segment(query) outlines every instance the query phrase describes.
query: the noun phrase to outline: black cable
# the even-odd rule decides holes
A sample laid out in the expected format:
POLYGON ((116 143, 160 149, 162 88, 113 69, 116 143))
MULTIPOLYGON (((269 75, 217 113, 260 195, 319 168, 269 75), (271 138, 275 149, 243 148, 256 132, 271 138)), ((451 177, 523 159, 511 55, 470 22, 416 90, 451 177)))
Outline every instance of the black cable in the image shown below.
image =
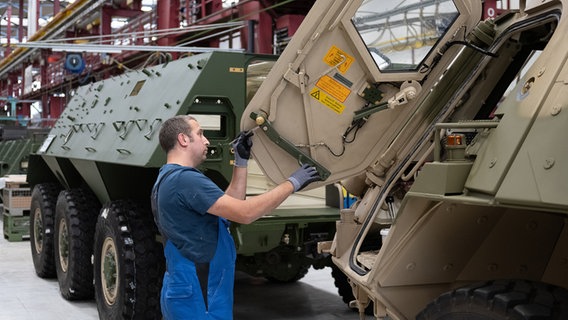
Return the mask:
POLYGON ((448 48, 456 44, 460 44, 465 46, 485 55, 496 58, 498 55, 475 45, 469 42, 464 41, 460 40, 455 40, 457 41, 452 41, 447 43, 445 48, 444 51, 448 48))

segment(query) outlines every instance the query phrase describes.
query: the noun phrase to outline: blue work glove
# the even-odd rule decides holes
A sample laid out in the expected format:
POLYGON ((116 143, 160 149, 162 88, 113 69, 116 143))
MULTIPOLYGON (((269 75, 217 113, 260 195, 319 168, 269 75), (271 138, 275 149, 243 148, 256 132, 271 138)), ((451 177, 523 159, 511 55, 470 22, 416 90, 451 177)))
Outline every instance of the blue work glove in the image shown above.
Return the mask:
POLYGON ((241 131, 237 136, 232 142, 231 144, 235 154, 235 158, 234 165, 237 167, 247 167, 248 163, 248 159, 250 158, 250 153, 252 145, 252 140, 249 138, 253 135, 253 131, 241 131))
POLYGON ((309 184, 316 181, 320 181, 321 177, 315 167, 307 164, 303 164, 302 166, 293 173, 291 175, 288 179, 292 184, 294 188, 294 192, 300 191, 309 184))

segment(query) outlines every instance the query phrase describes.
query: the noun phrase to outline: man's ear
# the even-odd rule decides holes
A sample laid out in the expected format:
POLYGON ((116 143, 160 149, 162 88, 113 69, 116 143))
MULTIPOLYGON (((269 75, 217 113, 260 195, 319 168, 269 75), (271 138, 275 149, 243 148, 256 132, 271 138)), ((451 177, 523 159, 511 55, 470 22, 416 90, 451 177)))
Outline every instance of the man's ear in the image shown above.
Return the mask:
POLYGON ((179 133, 177 137, 177 140, 180 145, 184 147, 188 145, 190 142, 190 140, 188 136, 182 133, 179 133))

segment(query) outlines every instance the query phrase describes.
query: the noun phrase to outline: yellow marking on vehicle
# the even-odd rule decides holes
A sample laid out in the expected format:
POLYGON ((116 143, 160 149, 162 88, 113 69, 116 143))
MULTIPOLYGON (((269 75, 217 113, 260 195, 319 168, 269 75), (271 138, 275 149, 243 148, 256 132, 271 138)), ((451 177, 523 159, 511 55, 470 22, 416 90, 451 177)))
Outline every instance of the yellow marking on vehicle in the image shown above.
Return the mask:
POLYGON ((345 105, 335 99, 324 91, 317 87, 315 87, 311 90, 310 95, 311 97, 318 101, 322 104, 338 114, 340 114, 344 111, 345 107, 345 105))
POLYGON ((333 97, 341 102, 345 102, 346 99, 351 92, 351 90, 343 85, 341 83, 329 76, 325 75, 317 81, 316 86, 324 90, 333 97))
POLYGON ((324 62, 332 67, 336 67, 341 73, 345 73, 350 67, 355 60, 353 57, 348 54, 337 47, 336 46, 332 46, 325 55, 323 59, 324 62))

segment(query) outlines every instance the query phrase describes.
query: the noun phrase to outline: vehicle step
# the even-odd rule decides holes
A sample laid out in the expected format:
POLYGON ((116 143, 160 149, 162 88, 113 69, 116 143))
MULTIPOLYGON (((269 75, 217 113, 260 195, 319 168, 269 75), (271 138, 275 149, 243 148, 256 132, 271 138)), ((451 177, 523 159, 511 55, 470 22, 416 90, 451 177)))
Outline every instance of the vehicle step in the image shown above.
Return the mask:
POLYGON ((375 262, 379 252, 379 250, 371 250, 373 251, 368 251, 359 253, 357 256, 357 261, 364 266, 367 270, 371 270, 375 262))

